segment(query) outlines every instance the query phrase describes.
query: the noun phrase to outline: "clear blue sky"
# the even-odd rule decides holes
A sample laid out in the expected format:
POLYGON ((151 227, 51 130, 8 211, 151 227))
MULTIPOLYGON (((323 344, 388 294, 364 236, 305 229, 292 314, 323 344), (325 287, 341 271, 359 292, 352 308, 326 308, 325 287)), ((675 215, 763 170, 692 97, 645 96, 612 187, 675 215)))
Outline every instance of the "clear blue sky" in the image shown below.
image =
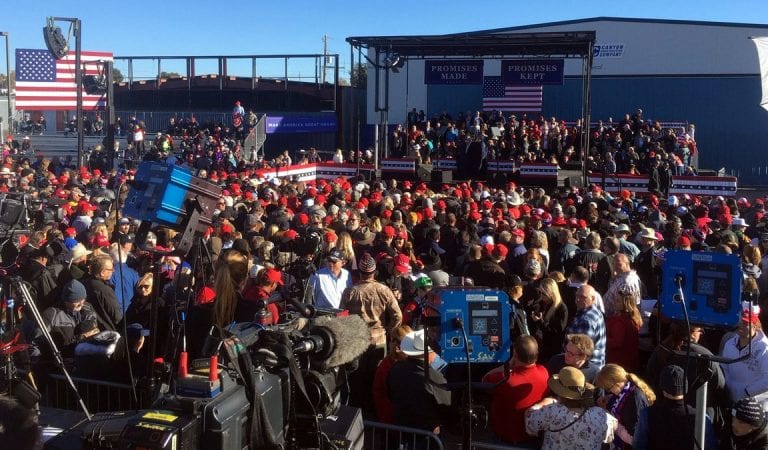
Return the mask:
MULTIPOLYGON (((348 75, 350 50, 345 40, 349 36, 444 34, 602 16, 754 23, 768 23, 768 0, 713 1, 643 0, 626 2, 569 0, 509 1, 364 1, 358 2, 289 0, 285 1, 211 1, 189 0, 184 2, 173 0, 90 1, 74 0, 3 0, 0 4, 0 31, 10 31, 11 52, 11 68, 14 64, 13 50, 17 48, 45 48, 41 30, 48 16, 78 17, 83 21, 83 49, 112 51, 116 56, 181 55, 231 55, 323 53, 322 35, 328 34, 329 53, 340 53, 343 77, 348 75)), ((314 64, 289 64, 289 76, 314 76, 314 64)), ((258 66, 259 73, 264 76, 281 76, 283 62, 258 66)), ((250 63, 230 63, 230 74, 250 74, 250 63)), ((135 67, 136 76, 151 76, 156 68, 156 62, 135 67)), ((215 72, 215 63, 199 62, 196 73, 215 72)), ((183 67, 170 64, 163 70, 183 72, 183 67)), ((0 57, 0 70, 5 71, 5 58, 0 57)), ((59 23, 65 33, 67 24, 59 23)), ((0 41, 0 51, 4 50, 4 42, 0 41)))

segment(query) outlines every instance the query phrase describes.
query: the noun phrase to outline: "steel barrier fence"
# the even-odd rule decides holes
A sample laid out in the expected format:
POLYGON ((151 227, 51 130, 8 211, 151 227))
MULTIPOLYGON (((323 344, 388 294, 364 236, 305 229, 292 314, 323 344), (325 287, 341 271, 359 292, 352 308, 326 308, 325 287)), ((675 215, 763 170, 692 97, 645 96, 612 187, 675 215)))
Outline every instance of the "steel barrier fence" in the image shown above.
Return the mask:
MULTIPOLYGON (((72 377, 80 395, 91 413, 139 409, 141 404, 141 393, 137 388, 138 403, 133 397, 131 386, 127 384, 118 383, 72 377)), ((63 375, 55 374, 49 374, 41 392, 40 406, 73 410, 79 410, 79 405, 73 392, 63 375)))
POLYGON ((443 450, 444 446, 439 436, 435 433, 419 429, 370 421, 364 421, 365 443, 365 448, 371 450, 443 450))

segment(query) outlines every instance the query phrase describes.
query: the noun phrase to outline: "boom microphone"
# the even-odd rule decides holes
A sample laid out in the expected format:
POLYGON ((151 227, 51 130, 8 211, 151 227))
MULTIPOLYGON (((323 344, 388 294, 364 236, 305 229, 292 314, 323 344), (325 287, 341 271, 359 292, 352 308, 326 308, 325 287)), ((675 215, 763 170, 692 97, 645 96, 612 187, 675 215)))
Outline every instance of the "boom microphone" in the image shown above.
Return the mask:
POLYGON ((371 339, 369 328, 363 319, 356 315, 341 317, 323 316, 316 319, 309 335, 298 342, 293 349, 295 353, 313 353, 321 370, 328 370, 352 362, 360 356, 368 349, 371 339))

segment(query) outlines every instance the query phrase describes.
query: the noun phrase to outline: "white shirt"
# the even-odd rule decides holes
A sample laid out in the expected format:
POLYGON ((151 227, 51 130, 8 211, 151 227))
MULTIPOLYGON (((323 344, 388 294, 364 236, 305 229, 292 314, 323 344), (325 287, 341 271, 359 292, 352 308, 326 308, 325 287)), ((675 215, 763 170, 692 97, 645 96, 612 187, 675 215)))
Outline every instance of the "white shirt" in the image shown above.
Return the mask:
POLYGON ((348 287, 352 286, 351 276, 348 270, 342 268, 340 274, 337 278, 327 267, 323 267, 316 272, 310 279, 308 289, 310 290, 315 306, 322 308, 339 308, 342 293, 348 287))
MULTIPOLYGON (((747 396, 753 396, 757 397, 758 402, 762 403, 764 408, 768 405, 768 339, 762 331, 758 331, 751 341, 751 356, 743 361, 720 365, 723 370, 727 389, 733 401, 739 400, 747 396)), ((749 354, 750 346, 746 346, 742 349, 737 348, 739 338, 737 334, 725 342, 722 353, 723 358, 734 359, 749 354)))
POLYGON ((544 437, 541 449, 546 450, 599 450, 603 444, 612 442, 618 423, 617 419, 600 407, 591 407, 580 417, 581 412, 572 410, 559 403, 553 403, 537 409, 530 408, 526 413, 525 418, 526 432, 531 435, 536 436, 540 431, 544 431, 544 437), (555 431, 564 428, 562 431, 555 431))

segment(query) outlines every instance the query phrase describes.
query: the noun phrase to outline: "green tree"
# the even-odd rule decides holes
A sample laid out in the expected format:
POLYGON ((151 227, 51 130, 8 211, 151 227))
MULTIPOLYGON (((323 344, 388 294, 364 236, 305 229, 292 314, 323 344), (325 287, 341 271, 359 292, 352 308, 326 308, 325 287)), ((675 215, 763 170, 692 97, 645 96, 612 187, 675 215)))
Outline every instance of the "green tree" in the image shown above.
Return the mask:
POLYGON ((175 72, 169 72, 161 71, 160 74, 160 78, 166 79, 175 78, 180 78, 182 77, 179 73, 175 72))
MULTIPOLYGON (((8 87, 8 81, 6 75, 6 73, 1 73, 0 76, 0 89, 7 89, 8 87)), ((15 88, 15 71, 11 69, 10 74, 11 84, 11 88, 15 88)))
POLYGON ((355 64, 351 71, 350 78, 350 82, 353 87, 364 88, 367 86, 367 64, 355 64))
POLYGON ((114 67, 113 66, 112 71, 113 83, 119 83, 123 82, 124 78, 124 76, 120 70, 114 67))

